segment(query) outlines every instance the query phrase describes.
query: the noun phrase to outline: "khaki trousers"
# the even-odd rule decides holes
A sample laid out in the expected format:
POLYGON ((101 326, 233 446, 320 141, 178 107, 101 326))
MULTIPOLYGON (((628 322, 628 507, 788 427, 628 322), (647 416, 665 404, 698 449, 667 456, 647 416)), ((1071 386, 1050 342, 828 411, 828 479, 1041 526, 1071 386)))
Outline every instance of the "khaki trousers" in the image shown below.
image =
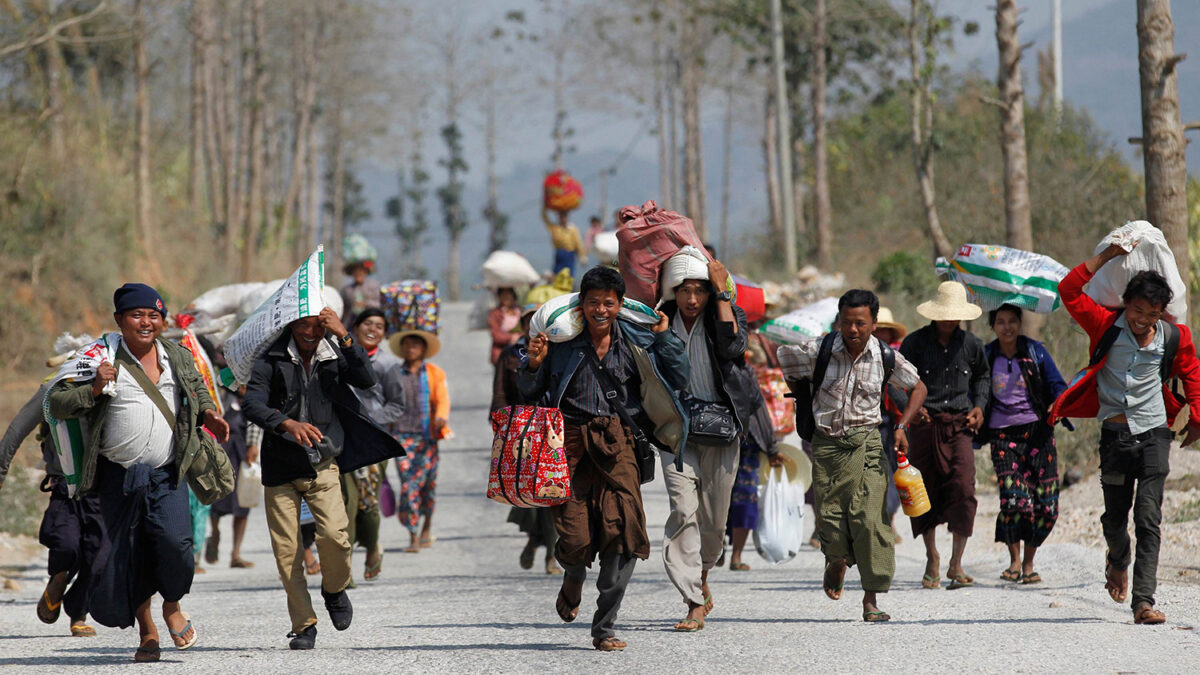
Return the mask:
POLYGON ((685 602, 691 605, 704 605, 706 601, 702 590, 701 573, 715 566, 723 550, 725 532, 732 491, 740 459, 740 444, 736 441, 727 446, 698 446, 689 442, 684 449, 682 470, 676 469, 674 453, 661 452, 664 479, 668 491, 671 511, 665 526, 663 556, 667 575, 680 592, 685 602))
POLYGON ((316 478, 295 480, 281 485, 265 488, 265 505, 272 546, 281 580, 287 595, 287 601, 293 632, 297 634, 317 623, 305 576, 299 520, 301 498, 306 501, 315 521, 317 546, 321 565, 322 588, 331 594, 345 590, 350 581, 350 563, 351 547, 347 533, 348 521, 342 494, 338 467, 330 460, 318 466, 316 478))

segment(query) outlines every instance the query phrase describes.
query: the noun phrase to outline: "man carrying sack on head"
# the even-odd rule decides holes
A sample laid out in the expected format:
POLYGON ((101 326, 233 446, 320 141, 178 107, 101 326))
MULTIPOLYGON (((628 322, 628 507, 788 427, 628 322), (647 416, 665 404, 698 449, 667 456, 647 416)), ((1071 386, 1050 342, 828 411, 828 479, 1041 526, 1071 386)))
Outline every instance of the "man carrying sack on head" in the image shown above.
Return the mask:
POLYGON ((93 582, 92 612, 98 623, 123 628, 138 623, 141 643, 134 656, 137 661, 160 660, 159 635, 151 614, 151 598, 157 593, 163 598, 163 617, 177 649, 191 648, 199 637, 179 600, 190 591, 194 570, 192 530, 188 493, 182 479, 205 451, 200 423, 223 443, 229 436, 229 426, 217 411, 189 350, 160 338, 168 312, 158 292, 144 284, 129 283, 114 292, 114 318, 122 333, 105 337, 114 360, 100 363, 92 380, 58 382, 47 395, 49 414, 58 419, 87 418, 89 431, 76 498, 89 491, 97 491, 112 550, 93 582))
POLYGON ((960 327, 961 322, 978 318, 983 310, 967 300, 965 286, 958 282, 947 281, 940 284, 935 299, 918 305, 917 312, 932 322, 906 337, 899 352, 916 367, 929 392, 909 435, 909 461, 922 473, 932 507, 926 514, 912 519, 913 537, 923 537, 928 564, 921 584, 926 588, 940 588, 940 560, 936 545, 935 530, 938 524, 946 523, 953 537, 953 548, 947 571, 950 590, 971 586, 974 581, 962 568, 962 558, 968 538, 972 535, 976 511, 973 436, 982 424, 991 391, 991 376, 982 340, 960 327))

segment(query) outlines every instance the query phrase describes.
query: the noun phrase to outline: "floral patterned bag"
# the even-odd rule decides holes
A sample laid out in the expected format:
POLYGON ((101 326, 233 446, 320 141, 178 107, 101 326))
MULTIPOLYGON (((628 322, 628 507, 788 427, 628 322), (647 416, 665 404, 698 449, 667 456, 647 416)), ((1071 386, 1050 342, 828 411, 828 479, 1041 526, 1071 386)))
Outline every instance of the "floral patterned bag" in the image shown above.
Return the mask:
POLYGON ((487 497, 503 504, 526 508, 553 506, 565 503, 571 499, 570 474, 563 446, 564 436, 563 417, 558 409, 518 405, 500 409, 492 413, 491 420, 495 436, 493 444, 487 497))
POLYGON ((795 430, 795 404, 794 399, 785 397, 790 391, 787 385, 782 369, 775 367, 757 366, 755 369, 758 382, 776 435, 784 435, 789 434, 795 430))

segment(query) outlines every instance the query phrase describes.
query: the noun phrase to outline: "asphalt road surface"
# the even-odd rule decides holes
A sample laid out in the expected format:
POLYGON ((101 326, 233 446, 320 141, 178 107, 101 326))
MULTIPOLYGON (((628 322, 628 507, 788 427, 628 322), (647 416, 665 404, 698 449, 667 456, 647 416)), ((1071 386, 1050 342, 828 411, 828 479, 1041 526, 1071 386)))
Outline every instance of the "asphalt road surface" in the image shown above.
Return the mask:
MULTIPOLYGON (((1008 557, 991 540, 991 524, 981 522, 967 552, 966 568, 979 582, 973 589, 922 590, 923 550, 909 535, 898 549, 896 582, 880 604, 894 616, 889 624, 862 623, 857 573, 851 569, 842 601, 829 601, 821 591, 822 556, 808 548, 792 562, 772 568, 751 551, 749 572, 713 571, 715 606, 705 629, 690 635, 671 630, 687 609, 664 573, 657 541, 649 560, 638 564, 618 621, 618 634, 630 644, 624 653, 603 654, 592 650, 588 628, 595 588, 587 585, 580 618, 569 626, 558 619, 553 605, 560 578, 518 568, 517 557, 525 539, 506 520, 507 508, 485 499, 491 432, 486 420, 491 384, 486 332, 465 333, 467 305, 445 307, 444 352, 435 360, 449 372, 455 438, 442 444, 434 548, 413 555, 402 552, 408 535, 393 518, 385 522, 382 535, 387 550, 380 579, 362 582, 363 551, 355 551, 354 626, 335 633, 323 612, 315 578, 309 578, 320 619, 316 650, 296 653, 287 649, 289 622, 261 507, 253 512, 243 554, 257 566, 249 571, 228 569, 229 523, 226 518, 221 562, 198 577, 183 603, 200 635, 198 645, 184 653, 164 645, 162 662, 145 669, 187 673, 506 672, 997 672, 1200 672, 1200 587, 1162 582, 1157 596, 1169 622, 1159 627, 1134 626, 1129 608, 1112 602, 1102 588, 1102 552, 1073 545, 1049 543, 1038 554, 1041 586, 1015 586, 997 578, 1008 557)), ((38 622, 33 609, 45 581, 43 560, 33 561, 20 576, 21 592, 0 594, 0 672, 115 672, 129 666, 137 642, 136 630, 99 629, 97 638, 70 638, 65 617, 52 627, 38 622)), ((667 500, 661 477, 645 490, 652 540, 660 537, 667 514, 667 500)), ((941 545, 944 561, 949 551, 948 537, 941 545)))

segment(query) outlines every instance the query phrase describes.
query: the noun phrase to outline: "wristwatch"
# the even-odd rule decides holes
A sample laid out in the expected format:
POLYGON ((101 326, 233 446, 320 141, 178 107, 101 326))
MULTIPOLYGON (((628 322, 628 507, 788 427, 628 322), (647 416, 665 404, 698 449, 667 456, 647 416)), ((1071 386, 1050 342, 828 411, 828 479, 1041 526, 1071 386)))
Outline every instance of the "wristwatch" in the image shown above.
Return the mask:
POLYGON ((343 337, 338 339, 339 345, 343 348, 348 348, 352 346, 353 342, 353 337, 348 331, 343 337))
POLYGON ((722 291, 714 295, 718 301, 722 301, 731 302, 734 296, 728 291, 722 291))
POLYGON ((908 425, 906 424, 899 424, 895 425, 894 430, 898 431, 902 430, 907 431, 908 429, 908 425))

